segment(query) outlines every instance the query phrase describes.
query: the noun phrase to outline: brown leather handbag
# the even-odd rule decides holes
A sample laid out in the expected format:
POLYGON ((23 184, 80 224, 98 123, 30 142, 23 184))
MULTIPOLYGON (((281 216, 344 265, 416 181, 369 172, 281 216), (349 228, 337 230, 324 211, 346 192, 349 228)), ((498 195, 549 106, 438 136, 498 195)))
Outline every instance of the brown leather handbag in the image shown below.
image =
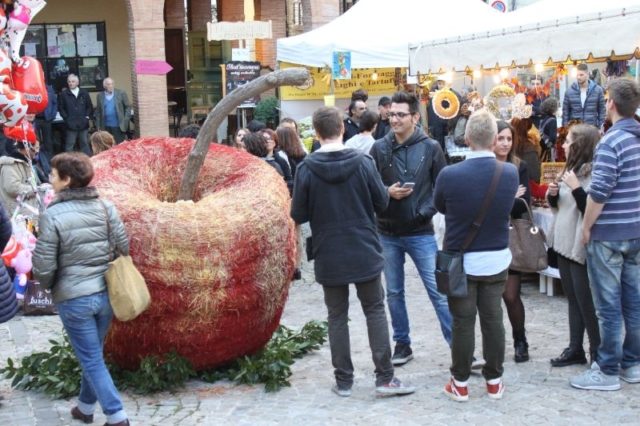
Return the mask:
POLYGON ((530 220, 533 216, 530 208, 526 200, 517 197, 516 201, 520 200, 525 203, 529 216, 518 219, 511 219, 509 234, 509 245, 512 255, 512 261, 509 268, 516 271, 533 273, 546 269, 548 265, 547 249, 545 243, 545 236, 543 231, 530 220))

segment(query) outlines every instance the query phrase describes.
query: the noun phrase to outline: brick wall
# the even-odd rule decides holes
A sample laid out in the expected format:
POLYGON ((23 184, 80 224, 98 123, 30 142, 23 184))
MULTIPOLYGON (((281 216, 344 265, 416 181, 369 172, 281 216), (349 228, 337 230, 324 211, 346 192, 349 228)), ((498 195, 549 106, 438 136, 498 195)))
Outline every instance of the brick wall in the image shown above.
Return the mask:
POLYGON ((256 59, 265 65, 275 69, 276 51, 276 39, 286 37, 286 3, 282 0, 261 0, 256 3, 256 20, 265 21, 272 20, 272 39, 256 40, 256 59))
POLYGON ((189 5, 189 11, 191 27, 190 30, 195 31, 206 31, 206 23, 212 21, 211 10, 211 0, 190 0, 189 5))
POLYGON ((218 21, 244 21, 244 0, 218 0, 218 21))
POLYGON ((340 14, 340 0, 303 0, 303 18, 304 30, 305 32, 310 31, 323 25, 338 17, 340 14))
POLYGON ((165 0, 165 12, 166 28, 183 28, 185 15, 184 4, 184 0, 165 0))

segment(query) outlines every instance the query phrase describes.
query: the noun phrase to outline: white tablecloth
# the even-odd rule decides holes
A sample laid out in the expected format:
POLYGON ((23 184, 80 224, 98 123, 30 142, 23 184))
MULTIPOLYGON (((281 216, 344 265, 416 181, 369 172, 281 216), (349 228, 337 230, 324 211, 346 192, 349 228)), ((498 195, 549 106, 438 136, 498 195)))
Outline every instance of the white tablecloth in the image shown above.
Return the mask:
POLYGON ((553 223, 554 217, 553 213, 551 208, 545 208, 540 207, 532 209, 533 217, 533 222, 541 228, 545 234, 545 236, 549 235, 553 223))

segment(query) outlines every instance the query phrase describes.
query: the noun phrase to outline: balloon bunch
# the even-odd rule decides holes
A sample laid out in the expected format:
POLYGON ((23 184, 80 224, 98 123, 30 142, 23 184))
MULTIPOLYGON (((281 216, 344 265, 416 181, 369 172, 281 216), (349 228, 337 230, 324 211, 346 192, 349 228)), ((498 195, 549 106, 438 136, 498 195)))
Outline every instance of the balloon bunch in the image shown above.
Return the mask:
POLYGON ((14 232, 4 250, 2 256, 5 265, 12 268, 16 271, 16 275, 14 279, 14 285, 18 299, 23 299, 27 281, 27 275, 32 271, 32 253, 35 248, 36 242, 36 238, 29 228, 30 226, 24 217, 19 216, 13 223, 13 228, 14 232))
POLYGON ((31 124, 24 119, 26 114, 36 114, 45 110, 48 102, 48 97, 41 64, 35 59, 27 56, 20 58, 19 51, 29 24, 33 18, 47 3, 43 0, 0 0, 0 124, 4 125, 4 132, 7 137, 18 140, 26 140, 35 144, 36 138, 31 124))

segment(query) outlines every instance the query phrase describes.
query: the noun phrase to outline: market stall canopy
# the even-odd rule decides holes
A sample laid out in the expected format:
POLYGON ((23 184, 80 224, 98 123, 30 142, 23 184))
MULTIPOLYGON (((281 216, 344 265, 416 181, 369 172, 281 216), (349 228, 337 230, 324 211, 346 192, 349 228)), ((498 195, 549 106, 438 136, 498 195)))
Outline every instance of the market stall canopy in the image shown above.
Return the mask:
POLYGON ((502 67, 514 65, 518 66, 541 63, 586 59, 635 54, 640 47, 640 0, 543 0, 506 15, 506 24, 499 27, 486 26, 484 30, 467 32, 454 37, 422 38, 423 42, 410 44, 409 52, 409 73, 435 73, 443 71, 502 67))
POLYGON ((277 61, 317 67, 322 67, 331 63, 332 51, 351 51, 351 64, 353 68, 372 68, 405 67, 409 65, 408 48, 410 42, 427 38, 441 38, 456 34, 463 28, 470 31, 486 27, 487 23, 500 25, 505 16, 479 0, 449 0, 436 2, 421 0, 359 0, 351 9, 331 22, 314 30, 295 37, 277 39, 277 61))

